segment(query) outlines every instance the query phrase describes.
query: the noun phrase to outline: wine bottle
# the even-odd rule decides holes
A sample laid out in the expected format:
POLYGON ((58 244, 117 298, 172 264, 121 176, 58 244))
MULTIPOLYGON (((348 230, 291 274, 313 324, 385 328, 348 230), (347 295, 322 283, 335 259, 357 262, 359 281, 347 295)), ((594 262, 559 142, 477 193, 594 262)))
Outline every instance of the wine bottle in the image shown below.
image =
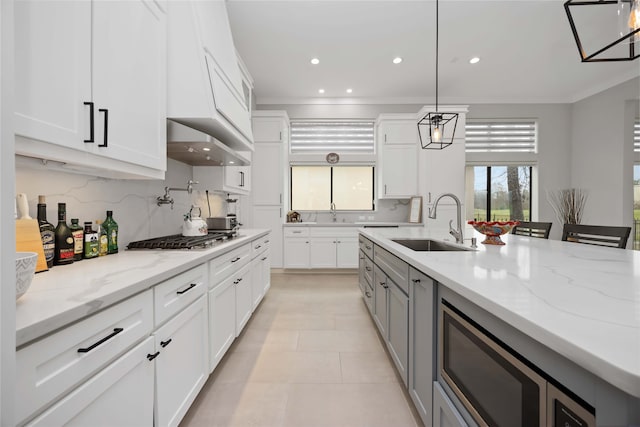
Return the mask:
POLYGON ((98 256, 104 256, 108 254, 108 239, 105 228, 103 226, 101 220, 96 220, 98 240, 98 256))
POLYGON ((48 268, 52 268, 54 260, 55 244, 55 227, 47 221, 45 196, 42 195, 38 196, 37 213, 37 217, 39 225, 40 233, 43 246, 44 254, 48 268))
POLYGON ((74 241, 74 261, 78 261, 83 259, 84 239, 84 233, 83 229, 79 224, 79 219, 75 218, 72 218, 70 227, 74 241))
POLYGON ((71 264, 74 260, 74 242, 71 230, 66 223, 66 203, 58 203, 58 224, 55 230, 55 245, 54 264, 57 265, 71 264))
POLYGON ((83 257, 86 259, 94 258, 99 256, 99 237, 97 232, 92 229, 92 222, 84 222, 84 244, 83 257))
POLYGON ((113 218, 113 212, 110 210, 106 210, 106 218, 103 223, 103 227, 105 230, 108 237, 108 254, 113 254, 118 252, 118 243, 117 245, 118 237, 118 226, 117 222, 113 218))

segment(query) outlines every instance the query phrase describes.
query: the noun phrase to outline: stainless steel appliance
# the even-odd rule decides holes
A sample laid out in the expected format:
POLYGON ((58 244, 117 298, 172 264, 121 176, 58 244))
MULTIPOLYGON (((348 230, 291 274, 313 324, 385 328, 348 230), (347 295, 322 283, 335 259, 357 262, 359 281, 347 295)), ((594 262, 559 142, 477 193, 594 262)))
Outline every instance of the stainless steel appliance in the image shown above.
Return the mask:
POLYGON ((520 426, 525 427, 595 427, 595 409, 554 380, 534 365, 483 328, 443 298, 440 305, 439 368, 441 377, 462 403, 479 426, 504 427, 520 426))
POLYGON ((233 231, 229 232, 210 232, 206 235, 202 236, 184 236, 180 234, 165 236, 132 242, 127 245, 127 249, 201 249, 211 247, 235 236, 236 232, 233 231))
POLYGON ((219 231, 226 230, 234 230, 238 225, 237 218, 234 216, 228 216, 224 217, 212 217, 206 219, 208 228, 210 230, 215 230, 219 231))

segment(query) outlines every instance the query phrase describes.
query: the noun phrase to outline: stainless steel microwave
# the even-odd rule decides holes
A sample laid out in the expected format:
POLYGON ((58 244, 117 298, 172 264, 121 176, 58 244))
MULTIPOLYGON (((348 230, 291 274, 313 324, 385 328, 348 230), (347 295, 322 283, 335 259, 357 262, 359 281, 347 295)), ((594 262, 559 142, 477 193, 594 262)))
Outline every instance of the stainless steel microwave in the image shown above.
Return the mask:
POLYGON ((478 425, 494 427, 595 427, 595 409, 548 376, 519 354, 499 340, 443 298, 440 306, 439 357, 438 368, 443 379, 478 425))

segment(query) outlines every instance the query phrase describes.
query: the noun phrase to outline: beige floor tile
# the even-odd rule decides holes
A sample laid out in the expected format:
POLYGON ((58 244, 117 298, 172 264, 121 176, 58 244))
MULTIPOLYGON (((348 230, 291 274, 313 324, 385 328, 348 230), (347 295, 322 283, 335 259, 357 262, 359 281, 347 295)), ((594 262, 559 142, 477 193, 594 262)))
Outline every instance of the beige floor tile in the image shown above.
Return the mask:
POLYGON ((231 351, 235 352, 244 351, 256 352, 259 351, 265 352, 280 351, 295 351, 297 347, 299 333, 297 330, 277 329, 246 328, 237 341, 236 345, 232 346, 231 351))
POLYGON ((345 352, 383 352, 384 350, 380 341, 376 333, 372 330, 367 331, 355 330, 319 330, 315 331, 308 330, 300 332, 298 343, 298 351, 322 351, 345 352))
POLYGON ((344 383, 393 383, 399 381, 391 361, 385 352, 368 352, 364 353, 340 353, 342 378, 344 383))
POLYGON ((201 427, 274 427, 283 425, 285 412, 288 396, 288 386, 281 384, 255 383, 241 383, 225 384, 213 383, 209 381, 181 423, 182 426, 201 427))
POLYGON ((348 330, 371 331, 375 327, 373 322, 368 313, 363 302, 363 309, 366 314, 361 313, 341 314, 335 314, 336 330, 348 330))
POLYGON ((262 352, 249 377, 249 381, 256 382, 283 383, 340 383, 342 380, 339 354, 335 352, 262 352))
POLYGON ((397 383, 389 384, 334 384, 318 385, 300 384, 291 386, 283 425, 289 427, 361 427, 405 427, 416 426, 416 422, 397 383))

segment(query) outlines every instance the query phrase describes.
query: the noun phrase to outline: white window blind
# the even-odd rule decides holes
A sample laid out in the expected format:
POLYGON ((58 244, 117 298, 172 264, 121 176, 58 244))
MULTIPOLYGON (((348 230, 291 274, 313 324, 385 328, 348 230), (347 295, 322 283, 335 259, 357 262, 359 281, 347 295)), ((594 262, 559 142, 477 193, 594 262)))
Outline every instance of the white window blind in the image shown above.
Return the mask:
POLYGON ((536 150, 536 123, 532 121, 507 122, 476 120, 468 119, 465 127, 466 153, 494 153, 498 152, 513 153, 534 153, 536 150))
POLYGON ((640 121, 636 121, 634 125, 634 134, 633 138, 634 146, 634 152, 640 152, 640 121))
POLYGON ((374 121, 369 120, 291 120, 291 153, 328 153, 328 152, 365 154, 374 152, 374 121))

